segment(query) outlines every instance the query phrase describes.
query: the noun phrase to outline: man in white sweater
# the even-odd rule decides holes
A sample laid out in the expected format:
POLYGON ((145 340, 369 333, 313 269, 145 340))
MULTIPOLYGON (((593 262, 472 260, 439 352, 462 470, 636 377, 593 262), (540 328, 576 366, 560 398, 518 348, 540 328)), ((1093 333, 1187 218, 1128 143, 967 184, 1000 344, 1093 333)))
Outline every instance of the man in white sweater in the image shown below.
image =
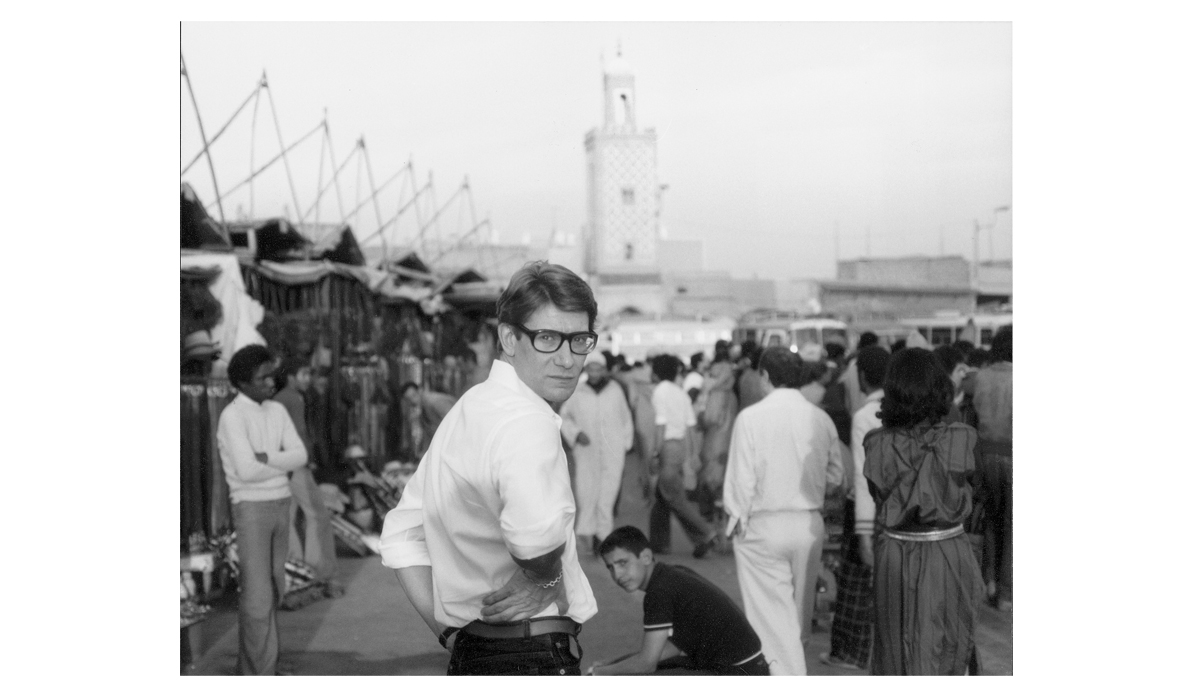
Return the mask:
POLYGON ((268 400, 274 392, 272 353, 262 345, 249 345, 237 351, 230 362, 227 375, 239 394, 221 413, 218 425, 218 448, 232 503, 232 511, 238 546, 239 574, 239 645, 237 673, 241 675, 277 675, 279 643, 275 611, 286 589, 284 563, 288 552, 290 503, 289 473, 308 464, 307 451, 283 404, 268 400))

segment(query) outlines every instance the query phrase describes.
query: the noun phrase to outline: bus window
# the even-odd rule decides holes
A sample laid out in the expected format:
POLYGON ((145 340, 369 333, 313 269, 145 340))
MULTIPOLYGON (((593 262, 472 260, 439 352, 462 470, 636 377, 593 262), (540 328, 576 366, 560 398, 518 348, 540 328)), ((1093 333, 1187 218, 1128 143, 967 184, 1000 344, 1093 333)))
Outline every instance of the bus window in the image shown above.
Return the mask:
POLYGON ((819 343, 819 339, 816 328, 801 328, 792 330, 792 344, 801 349, 807 343, 819 343))
POLYGON ((783 345, 783 340, 781 336, 772 334, 767 340, 767 347, 775 347, 783 345))
POLYGON ((953 335, 953 328, 949 327, 932 327, 931 332, 930 343, 936 347, 942 345, 950 344, 954 340, 953 335))
POLYGON ((989 345, 991 344, 994 331, 992 328, 980 328, 980 345, 989 345))
POLYGON ((823 340, 822 345, 829 343, 836 343, 848 349, 849 343, 846 331, 844 329, 832 328, 826 328, 823 332, 823 340))

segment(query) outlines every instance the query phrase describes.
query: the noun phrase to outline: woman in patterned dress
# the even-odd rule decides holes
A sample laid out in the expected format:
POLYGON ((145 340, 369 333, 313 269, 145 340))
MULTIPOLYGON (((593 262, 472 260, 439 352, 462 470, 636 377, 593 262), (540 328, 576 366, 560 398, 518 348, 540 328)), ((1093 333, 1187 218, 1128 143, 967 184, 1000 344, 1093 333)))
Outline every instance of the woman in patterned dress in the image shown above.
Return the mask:
POLYGON ((975 430, 965 424, 944 422, 953 394, 952 382, 929 350, 914 348, 898 351, 889 362, 880 413, 884 425, 865 436, 865 474, 876 505, 875 577, 875 635, 871 666, 872 675, 963 675, 974 654, 974 632, 977 606, 983 595, 982 577, 962 525, 970 513, 973 494, 975 430))

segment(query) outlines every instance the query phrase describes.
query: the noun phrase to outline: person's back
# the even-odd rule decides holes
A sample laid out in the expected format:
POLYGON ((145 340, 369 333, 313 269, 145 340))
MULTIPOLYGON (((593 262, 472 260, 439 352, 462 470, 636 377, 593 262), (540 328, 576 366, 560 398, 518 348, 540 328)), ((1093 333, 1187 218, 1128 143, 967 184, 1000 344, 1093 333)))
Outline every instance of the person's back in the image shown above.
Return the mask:
POLYGON ((973 397, 972 401, 978 420, 979 440, 995 444, 1007 444, 1010 451, 1013 438, 1012 430, 1013 414, 1013 366, 1011 362, 995 362, 980 370, 975 377, 973 397))

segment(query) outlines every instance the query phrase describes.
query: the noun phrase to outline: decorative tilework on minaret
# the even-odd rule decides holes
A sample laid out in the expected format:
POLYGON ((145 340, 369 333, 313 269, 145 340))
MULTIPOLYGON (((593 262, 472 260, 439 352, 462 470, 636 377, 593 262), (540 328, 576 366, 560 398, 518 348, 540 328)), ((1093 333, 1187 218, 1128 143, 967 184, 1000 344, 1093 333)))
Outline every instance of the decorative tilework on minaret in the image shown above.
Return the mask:
POLYGON ((616 57, 605 64, 603 78, 604 102, 604 120, 602 126, 586 134, 588 218, 585 267, 589 273, 610 277, 658 275, 657 245, 659 201, 660 194, 656 166, 656 135, 653 129, 638 131, 634 75, 618 50, 616 57))

